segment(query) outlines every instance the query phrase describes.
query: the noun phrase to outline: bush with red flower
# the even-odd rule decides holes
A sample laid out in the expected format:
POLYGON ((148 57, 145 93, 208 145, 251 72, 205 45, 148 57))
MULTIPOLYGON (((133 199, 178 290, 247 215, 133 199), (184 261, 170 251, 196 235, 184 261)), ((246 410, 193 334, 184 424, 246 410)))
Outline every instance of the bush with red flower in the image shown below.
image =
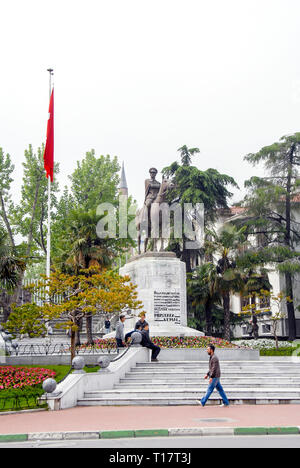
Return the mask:
POLYGON ((42 368, 19 367, 9 366, 0 366, 0 390, 17 389, 21 389, 27 387, 33 387, 39 384, 42 384, 45 379, 50 378, 54 378, 56 374, 53 370, 42 368))
MULTIPOLYGON (((223 339, 219 338, 203 336, 203 337, 196 336, 186 337, 166 337, 168 336, 158 337, 155 336, 151 338, 152 342, 162 348, 206 348, 210 344, 214 344, 216 348, 227 348, 231 349, 240 347, 235 344, 229 342, 223 339)), ((98 349, 112 350, 116 348, 116 342, 114 338, 110 338, 108 339, 99 339, 95 340, 94 347, 98 349)), ((79 348, 83 349, 90 348, 90 345, 84 344, 79 348)))

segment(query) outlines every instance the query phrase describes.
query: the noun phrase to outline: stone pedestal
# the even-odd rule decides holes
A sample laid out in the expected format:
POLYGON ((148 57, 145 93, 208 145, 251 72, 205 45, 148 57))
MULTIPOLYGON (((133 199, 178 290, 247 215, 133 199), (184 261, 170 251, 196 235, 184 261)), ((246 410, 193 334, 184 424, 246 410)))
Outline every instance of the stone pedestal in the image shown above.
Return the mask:
MULTIPOLYGON (((124 276, 128 275, 133 283, 137 285, 138 297, 143 303, 146 314, 146 319, 149 324, 151 336, 203 336, 203 333, 191 328, 187 327, 187 308, 186 285, 186 274, 185 263, 179 260, 173 252, 149 252, 144 254, 131 258, 125 266, 120 269, 120 275, 124 276)), ((126 332, 133 329, 135 320, 126 320, 125 325, 126 332)))

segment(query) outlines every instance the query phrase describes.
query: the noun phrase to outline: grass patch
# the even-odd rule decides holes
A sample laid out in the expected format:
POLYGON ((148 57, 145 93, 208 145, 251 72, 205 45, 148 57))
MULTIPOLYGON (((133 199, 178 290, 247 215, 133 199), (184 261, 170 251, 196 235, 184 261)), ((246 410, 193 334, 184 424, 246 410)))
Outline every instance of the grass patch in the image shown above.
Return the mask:
POLYGON ((260 352, 260 356, 292 356, 295 351, 295 347, 286 347, 288 348, 283 348, 275 349, 277 348, 265 349, 261 349, 260 352))
MULTIPOLYGON (((38 403, 38 399, 44 392, 41 384, 37 384, 39 385, 28 386, 18 389, 10 388, 0 391, 0 411, 15 411, 27 409, 47 408, 47 404, 42 405, 38 403)), ((70 369, 70 366, 58 365, 51 365, 47 366, 43 365, 22 365, 22 367, 31 368, 44 368, 52 370, 55 372, 55 377, 54 377, 57 382, 61 381, 68 373, 70 369)), ((9 366, 17 368, 21 366, 9 366)), ((93 371, 90 368, 89 371, 93 371)))

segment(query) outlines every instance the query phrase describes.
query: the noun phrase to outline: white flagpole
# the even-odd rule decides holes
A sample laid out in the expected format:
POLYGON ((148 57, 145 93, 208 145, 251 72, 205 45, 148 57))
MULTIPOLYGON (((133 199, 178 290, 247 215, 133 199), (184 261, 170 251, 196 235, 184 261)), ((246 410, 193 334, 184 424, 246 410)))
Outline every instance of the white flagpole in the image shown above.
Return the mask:
MULTIPOLYGON (((46 275, 49 279, 50 277, 50 265, 51 253, 50 255, 51 249, 51 179, 49 175, 48 177, 48 214, 47 235, 47 248, 46 269, 46 275)), ((46 70, 49 72, 49 101, 51 97, 52 87, 52 81, 53 69, 49 68, 51 69, 46 70)))

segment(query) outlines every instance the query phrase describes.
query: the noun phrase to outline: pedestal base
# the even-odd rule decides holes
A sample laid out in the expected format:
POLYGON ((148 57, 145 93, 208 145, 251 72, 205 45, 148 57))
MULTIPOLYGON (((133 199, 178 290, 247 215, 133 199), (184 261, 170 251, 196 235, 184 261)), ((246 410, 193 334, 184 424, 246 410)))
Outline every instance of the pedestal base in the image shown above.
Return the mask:
MULTIPOLYGON (((137 285, 138 297, 143 303, 146 314, 146 319, 149 324, 151 336, 204 336, 203 333, 191 328, 187 327, 186 273, 185 263, 176 257, 175 253, 169 252, 147 252, 147 253, 134 257, 123 267, 120 270, 120 275, 130 277, 132 282, 137 285)), ((136 320, 132 319, 125 322, 125 332, 133 330, 136 320)))

